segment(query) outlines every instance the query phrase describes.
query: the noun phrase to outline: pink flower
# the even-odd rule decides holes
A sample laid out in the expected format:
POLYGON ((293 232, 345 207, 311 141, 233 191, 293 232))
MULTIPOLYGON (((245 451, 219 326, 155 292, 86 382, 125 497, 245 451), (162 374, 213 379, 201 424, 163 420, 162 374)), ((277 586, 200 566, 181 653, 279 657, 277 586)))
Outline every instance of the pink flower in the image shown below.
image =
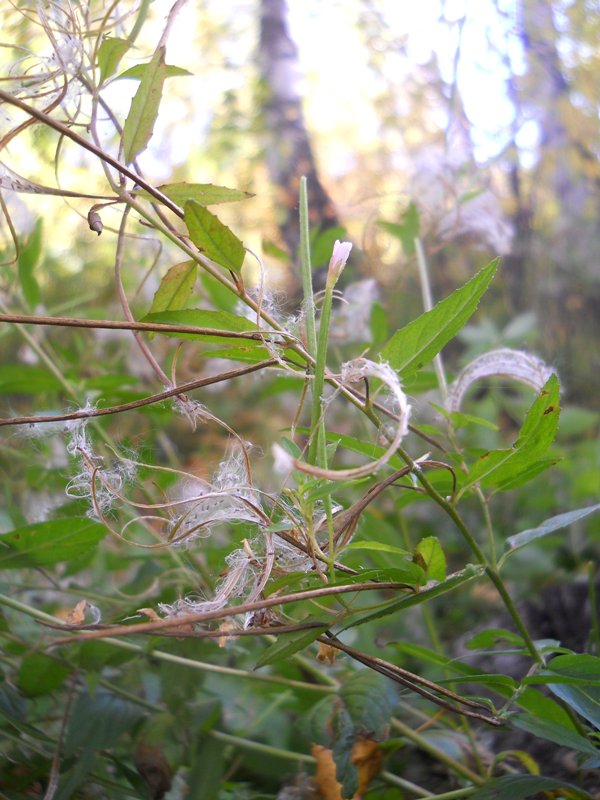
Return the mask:
POLYGON ((349 242, 341 242, 337 239, 333 248, 332 255, 329 264, 326 284, 327 288, 333 288, 337 282, 347 262, 353 244, 349 242))

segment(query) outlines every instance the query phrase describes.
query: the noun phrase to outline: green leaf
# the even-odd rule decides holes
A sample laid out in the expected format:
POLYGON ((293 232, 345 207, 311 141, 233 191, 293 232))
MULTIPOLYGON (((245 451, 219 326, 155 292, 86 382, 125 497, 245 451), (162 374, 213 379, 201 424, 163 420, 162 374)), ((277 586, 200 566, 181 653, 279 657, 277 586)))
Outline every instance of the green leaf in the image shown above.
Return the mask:
POLYGON ((85 693, 78 696, 71 715, 64 748, 65 756, 70 756, 80 749, 87 751, 107 749, 114 747, 119 736, 124 732, 132 729, 145 713, 139 706, 105 691, 100 691, 94 696, 85 693))
POLYGON ((98 49, 97 56, 97 63, 100 69, 100 84, 113 75, 117 68, 123 56, 132 45, 128 40, 114 37, 103 37, 102 43, 98 49))
POLYGON ((516 647, 521 648, 525 645, 521 636, 511 631, 501 628, 491 628, 475 634, 467 643, 466 646, 468 650, 481 649, 489 649, 495 646, 499 642, 505 642, 516 647))
POLYGON ((380 351, 380 357, 400 373, 404 380, 429 363, 434 357, 461 329, 477 308, 480 299, 487 289, 497 269, 498 260, 495 259, 462 287, 405 327, 396 332, 380 351))
POLYGON ((124 158, 126 164, 132 162, 138 154, 145 149, 151 137, 158 114, 166 72, 164 60, 165 48, 160 46, 149 63, 131 104, 130 109, 124 124, 122 139, 124 158))
POLYGON ((532 734, 541 738, 546 739, 555 743, 592 756, 600 756, 600 750, 594 746, 592 742, 579 734, 557 723, 547 721, 536 718, 529 714, 519 714, 510 718, 510 722, 515 726, 532 734))
POLYGON ((202 732, 195 737, 192 755, 192 764, 188 784, 191 790, 188 796, 189 800, 196 798, 219 798, 219 791, 223 785, 225 762, 223 751, 226 746, 217 739, 209 734, 202 732))
POLYGON ((186 308, 191 296, 197 276, 197 263, 192 260, 173 265, 162 279, 156 292, 150 309, 150 313, 174 310, 180 310, 186 308))
POLYGON ((346 228, 339 226, 332 228, 318 229, 311 233, 311 240, 310 244, 311 258, 314 269, 329 263, 332 253, 334 244, 336 240, 343 241, 347 235, 346 228))
POLYGON ((383 737, 391 717, 392 707, 388 686, 383 678, 377 673, 366 670, 362 670, 349 677, 340 687, 339 696, 342 700, 354 726, 354 734, 364 734, 376 739, 383 737))
POLYGON ((422 539, 416 547, 414 559, 425 571, 428 580, 440 581, 444 581, 446 577, 446 561, 444 553, 437 537, 430 536, 422 539))
POLYGON ((24 658, 21 663, 18 676, 18 685, 23 694, 30 697, 35 697, 50 693, 61 686, 71 670, 69 666, 62 664, 55 659, 42 653, 35 653, 24 658))
POLYGON ((495 487, 495 493, 509 491, 520 486, 536 477, 544 471, 555 465, 561 461, 561 457, 555 456, 552 456, 539 459, 530 464, 515 475, 508 474, 505 479, 498 481, 495 487))
POLYGON ((511 448, 487 452, 472 466, 461 488, 461 492, 479 481, 485 487, 496 486, 501 482, 520 473, 540 458, 553 442, 558 427, 559 411, 559 385, 556 375, 552 375, 530 408, 518 437, 511 448))
MULTIPOLYGON (((128 79, 133 79, 142 80, 145 76, 151 64, 139 64, 131 67, 118 75, 115 80, 128 79)), ((186 69, 172 65, 168 65, 164 64, 164 77, 167 78, 183 76, 190 76, 194 74, 186 69)))
POLYGON ((358 618, 352 618, 341 630, 361 625, 397 612, 402 609, 428 601, 432 598, 446 593, 482 575, 485 568, 479 565, 467 564, 464 569, 449 576, 446 580, 431 587, 418 592, 409 596, 405 596, 398 600, 393 600, 382 608, 361 617, 357 611, 358 618))
POLYGON ((378 221, 377 224, 384 230, 401 241, 403 250, 406 257, 414 256, 415 250, 415 240, 420 236, 420 221, 418 209, 414 202, 411 202, 402 216, 400 223, 392 223, 384 221, 378 221))
POLYGON ((573 655, 564 655, 554 657, 549 663, 547 669, 542 671, 540 674, 555 674, 583 681, 586 680, 595 685, 600 685, 600 657, 593 656, 588 654, 575 654, 573 655))
POLYGON ((36 278, 34 272, 40 258, 42 247, 43 220, 39 218, 36 223, 33 230, 24 244, 21 245, 18 257, 18 272, 21 289, 26 302, 31 309, 35 308, 38 304, 40 300, 40 289, 36 278))
POLYGON ((16 365, 0 365, 0 391, 4 394, 34 394, 59 390, 62 386, 57 377, 44 368, 31 365, 20 364, 16 365))
POLYGON ((96 546, 106 534, 106 528, 99 523, 88 518, 66 518, 32 524, 4 534, 0 538, 0 569, 36 567, 45 566, 74 559, 96 546))
MULTIPOLYGON (((150 313, 142 318, 141 322, 160 323, 190 326, 226 332, 249 332, 258 330, 255 322, 228 312, 196 309, 181 309, 150 313)), ((202 340, 203 342, 218 343, 227 343, 227 337, 209 334, 180 332, 159 332, 160 334, 181 339, 202 340)), ((231 339, 235 343, 246 348, 260 348, 266 352, 260 341, 231 339)))
POLYGON ((551 517, 535 528, 527 529, 506 539, 506 550, 512 552, 527 545, 532 542, 557 530, 570 526, 575 522, 588 516, 600 510, 600 504, 595 505, 582 508, 551 517))
POLYGON ((557 779, 533 775, 506 775, 501 777, 493 779, 477 790, 470 797, 474 800, 523 800, 530 797, 536 796, 540 793, 558 790, 562 791, 564 796, 571 798, 581 798, 585 800, 593 800, 592 796, 586 792, 571 784, 557 779))
POLYGON ((558 684, 548 684, 548 688, 559 698, 598 729, 600 729, 600 688, 597 686, 582 686, 558 684))
MULTIPOLYGON (((296 633, 292 634, 280 634, 276 642, 272 643, 265 651, 255 664, 254 669, 259 669, 259 668, 288 658, 295 653, 306 648, 319 636, 327 630, 328 624, 322 626, 313 628, 300 634, 296 633)), ((273 632, 276 634, 276 628, 273 632)))
POLYGON ((184 205, 184 220, 191 239, 201 252, 220 265, 239 275, 244 260, 245 252, 243 244, 228 227, 221 223, 219 219, 202 205, 194 200, 187 200, 184 205))
MULTIPOLYGON (((180 183, 165 184, 157 187, 160 191, 175 203, 183 207, 188 200, 193 200, 204 206, 240 201, 255 196, 251 193, 244 191, 211 184, 179 182, 180 183)), ((155 200, 146 190, 137 190, 134 194, 151 200, 155 200)))
POLYGON ((406 557, 410 555, 408 551, 402 548, 376 541, 364 541, 360 540, 352 542, 343 549, 346 551, 353 551, 357 550, 362 551, 371 551, 384 552, 393 555, 397 555, 402 557, 406 557))

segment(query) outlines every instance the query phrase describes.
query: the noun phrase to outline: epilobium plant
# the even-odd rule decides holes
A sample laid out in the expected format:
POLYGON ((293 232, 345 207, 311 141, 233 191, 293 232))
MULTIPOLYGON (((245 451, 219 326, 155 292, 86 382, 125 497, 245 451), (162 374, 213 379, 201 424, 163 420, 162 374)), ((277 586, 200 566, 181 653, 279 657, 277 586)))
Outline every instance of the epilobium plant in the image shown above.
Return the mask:
MULTIPOLYGON (((36 366, 14 362, 11 385, 19 408, 39 392, 41 413, 4 411, 7 453, 28 468, 14 483, 41 480, 61 499, 43 522, 10 500, 0 543, 0 566, 8 575, 0 597, 7 648, 0 702, 6 753, 1 786, 13 797, 207 797, 287 797, 284 783, 325 798, 444 797, 524 797, 555 789, 567 797, 584 796, 597 766, 598 658, 531 631, 514 595, 514 553, 598 511, 594 504, 531 523, 507 522, 494 498, 526 486, 559 459, 551 448, 558 429, 560 388, 556 371, 530 354, 501 348, 472 361, 450 382, 439 353, 471 318, 498 269, 494 260, 461 287, 390 336, 377 337, 365 313, 344 340, 335 325, 352 326, 352 315, 335 312, 344 295, 339 282, 353 245, 334 242, 323 294, 313 295, 306 180, 300 181, 300 270, 305 299, 295 318, 285 318, 268 294, 259 258, 259 287, 247 288, 244 261, 256 258, 212 207, 248 198, 247 192, 213 184, 173 181, 155 186, 138 161, 152 139, 166 79, 182 72, 165 61, 167 35, 183 3, 177 0, 151 58, 122 70, 148 14, 148 2, 123 17, 118 3, 96 18, 78 4, 39 6, 39 23, 52 52, 40 59, 25 49, 0 97, 11 127, 4 135, 0 186, 8 191, 79 199, 90 227, 88 249, 113 272, 118 314, 65 317, 52 304, 52 286, 35 271, 45 254, 41 222, 24 238, 4 207, 17 265, 4 284, 2 330, 23 339, 36 366), (98 186, 64 191, 20 174, 7 146, 34 124, 57 140, 57 171, 64 141, 93 158, 98 186), (528 385, 531 394, 514 436, 467 412, 466 395, 476 381, 496 377, 528 385), (526 732, 576 752, 577 776, 543 775, 527 745, 507 746, 488 733, 500 729, 526 732), (517 667, 474 666, 459 644, 459 611, 473 624, 484 597, 500 621, 482 627, 470 646, 488 651, 507 642, 517 667), (133 297, 138 261, 150 235, 171 260, 158 282, 152 301, 133 297), (147 369, 125 376, 118 355, 92 331, 128 336, 147 369), (129 110, 122 119, 108 103, 108 88, 123 78, 136 82, 129 110), (293 407, 273 400, 275 392, 297 391, 293 407), (49 440, 55 450, 45 463, 33 465, 34 447, 43 458, 49 440), (220 453, 204 444, 215 429, 220 453), (437 408, 437 428, 429 422, 431 408, 437 408)), ((413 236, 424 289, 428 278, 425 250, 415 230, 413 236)), ((593 614, 592 642, 600 639, 593 614)))

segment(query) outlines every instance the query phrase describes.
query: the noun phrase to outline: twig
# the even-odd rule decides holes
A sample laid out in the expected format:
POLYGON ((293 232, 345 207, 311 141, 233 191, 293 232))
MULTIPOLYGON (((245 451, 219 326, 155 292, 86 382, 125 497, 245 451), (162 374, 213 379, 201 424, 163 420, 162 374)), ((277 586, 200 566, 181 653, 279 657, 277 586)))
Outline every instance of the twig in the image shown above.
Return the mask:
POLYGON ((179 617, 166 618, 156 621, 131 625, 120 625, 99 629, 94 626, 79 626, 75 628, 65 626, 65 630, 86 630, 85 634, 54 641, 51 646, 60 646, 77 641, 100 638, 121 636, 158 631, 171 628, 176 628, 182 625, 203 623, 223 618, 240 615, 270 607, 333 595, 387 589, 406 589, 406 585, 395 582, 383 582, 379 583, 369 582, 338 586, 326 586, 316 589, 293 593, 288 595, 271 597, 252 602, 206 612, 186 614, 179 617))
POLYGON ((103 408, 78 411, 60 415, 35 416, 0 419, 0 427, 14 425, 49 423, 74 420, 116 414, 155 403, 199 388, 245 375, 277 364, 274 358, 251 365, 217 375, 188 382, 166 391, 120 405, 103 408))

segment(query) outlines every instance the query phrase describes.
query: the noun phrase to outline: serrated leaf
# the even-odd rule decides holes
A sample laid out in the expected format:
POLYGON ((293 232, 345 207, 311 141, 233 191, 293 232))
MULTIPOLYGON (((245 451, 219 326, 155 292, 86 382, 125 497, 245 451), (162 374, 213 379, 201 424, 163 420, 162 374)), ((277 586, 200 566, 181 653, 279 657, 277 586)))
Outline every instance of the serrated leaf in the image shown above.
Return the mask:
POLYGON ((378 739, 383 737, 391 716, 392 707, 389 694, 388 686, 383 678, 375 672, 365 670, 355 673, 340 686, 339 694, 354 726, 354 734, 369 734, 373 737, 378 739))
POLYGON ((551 456, 539 459, 530 464, 515 475, 507 475, 504 480, 498 480, 493 492, 498 493, 512 490, 532 480, 546 470, 561 462, 562 458, 557 456, 551 456))
MULTIPOLYGON (((265 651, 255 664, 254 669, 259 669, 259 668, 288 658, 295 653, 306 648, 319 636, 327 630, 328 626, 324 625, 322 626, 313 628, 308 631, 304 631, 299 635, 298 633, 290 634, 280 634, 276 642, 272 643, 265 651)), ((273 632, 276 634, 276 628, 273 632)))
POLYGON ((100 69, 100 84, 113 75, 117 68, 123 56, 131 46, 130 40, 114 37, 103 37, 102 43, 98 49, 97 56, 97 63, 100 69))
POLYGON ((189 301, 194 287, 197 275, 197 263, 192 260, 173 265, 162 279, 153 299, 149 313, 184 309, 189 301))
POLYGON ((497 269, 499 259, 495 259, 464 285, 447 298, 438 303, 435 307, 395 333, 380 351, 380 357, 398 371, 404 380, 429 363, 440 351, 462 328, 477 308, 480 299, 487 289, 497 269))
POLYGON ((433 536, 424 538, 420 541, 415 550, 415 561, 423 567, 428 580, 444 581, 446 577, 446 559, 438 538, 433 536))
POLYGON ((99 523, 88 518, 65 518, 32 524, 4 534, 0 538, 0 569, 46 566, 65 561, 69 561, 85 553, 96 545, 107 533, 106 528, 99 523))
POLYGON ((184 221, 193 242, 203 254, 225 268, 239 274, 244 260, 245 252, 244 247, 240 239, 212 213, 195 200, 187 200, 184 205, 184 221))
POLYGON ((78 749, 89 751, 113 748, 119 736, 124 732, 132 729, 145 713, 140 707, 108 692, 98 691, 97 695, 82 694, 78 696, 71 715, 64 748, 65 756, 73 755, 78 749))
POLYGON ((476 482, 486 487, 496 486, 501 482, 520 473, 539 460, 552 443, 557 431, 560 408, 559 403, 559 385, 556 375, 552 375, 530 408, 528 412, 518 438, 511 448, 487 452, 472 466, 461 488, 461 493, 476 482))
POLYGON ((62 664, 44 653, 35 653, 24 658, 21 663, 18 676, 18 685, 23 694, 30 697, 35 697, 50 693, 61 686, 71 670, 69 666, 62 664))
POLYGON ((540 525, 535 528, 527 529, 506 539, 506 550, 513 552, 542 537, 561 529, 571 525, 575 522, 599 511, 600 511, 600 503, 554 516, 546 520, 540 525))
MULTIPOLYGON (((244 191, 211 184, 179 182, 180 183, 165 184, 157 187, 161 192, 182 208, 187 200, 193 200, 204 206, 240 201, 255 196, 251 193, 244 191)), ((155 200, 146 190, 137 190, 134 194, 151 200, 155 200)))
MULTIPOLYGON (((139 64, 131 67, 118 75, 114 80, 131 79, 142 80, 144 77, 150 65, 151 64, 139 64)), ((164 64, 164 77, 167 78, 182 76, 190 76, 194 74, 186 69, 177 66, 164 64)))
POLYGON ((593 800, 591 795, 572 784, 557 779, 531 775, 506 775, 501 777, 493 779, 478 789, 470 796, 475 800, 522 800, 539 795, 540 793, 560 790, 567 792, 566 796, 570 798, 577 798, 583 800, 593 800))
POLYGON ((41 254, 42 244, 43 221, 40 217, 37 221, 31 233, 25 243, 21 245, 18 257, 18 272, 21 289, 28 306, 32 309, 38 305, 40 298, 40 291, 38 282, 34 272, 37 265, 41 254))
POLYGON ((140 153, 145 149, 151 137, 158 114, 166 72, 164 60, 165 48, 159 47, 145 70, 144 75, 134 96, 123 129, 122 142, 125 163, 130 163, 140 153))

